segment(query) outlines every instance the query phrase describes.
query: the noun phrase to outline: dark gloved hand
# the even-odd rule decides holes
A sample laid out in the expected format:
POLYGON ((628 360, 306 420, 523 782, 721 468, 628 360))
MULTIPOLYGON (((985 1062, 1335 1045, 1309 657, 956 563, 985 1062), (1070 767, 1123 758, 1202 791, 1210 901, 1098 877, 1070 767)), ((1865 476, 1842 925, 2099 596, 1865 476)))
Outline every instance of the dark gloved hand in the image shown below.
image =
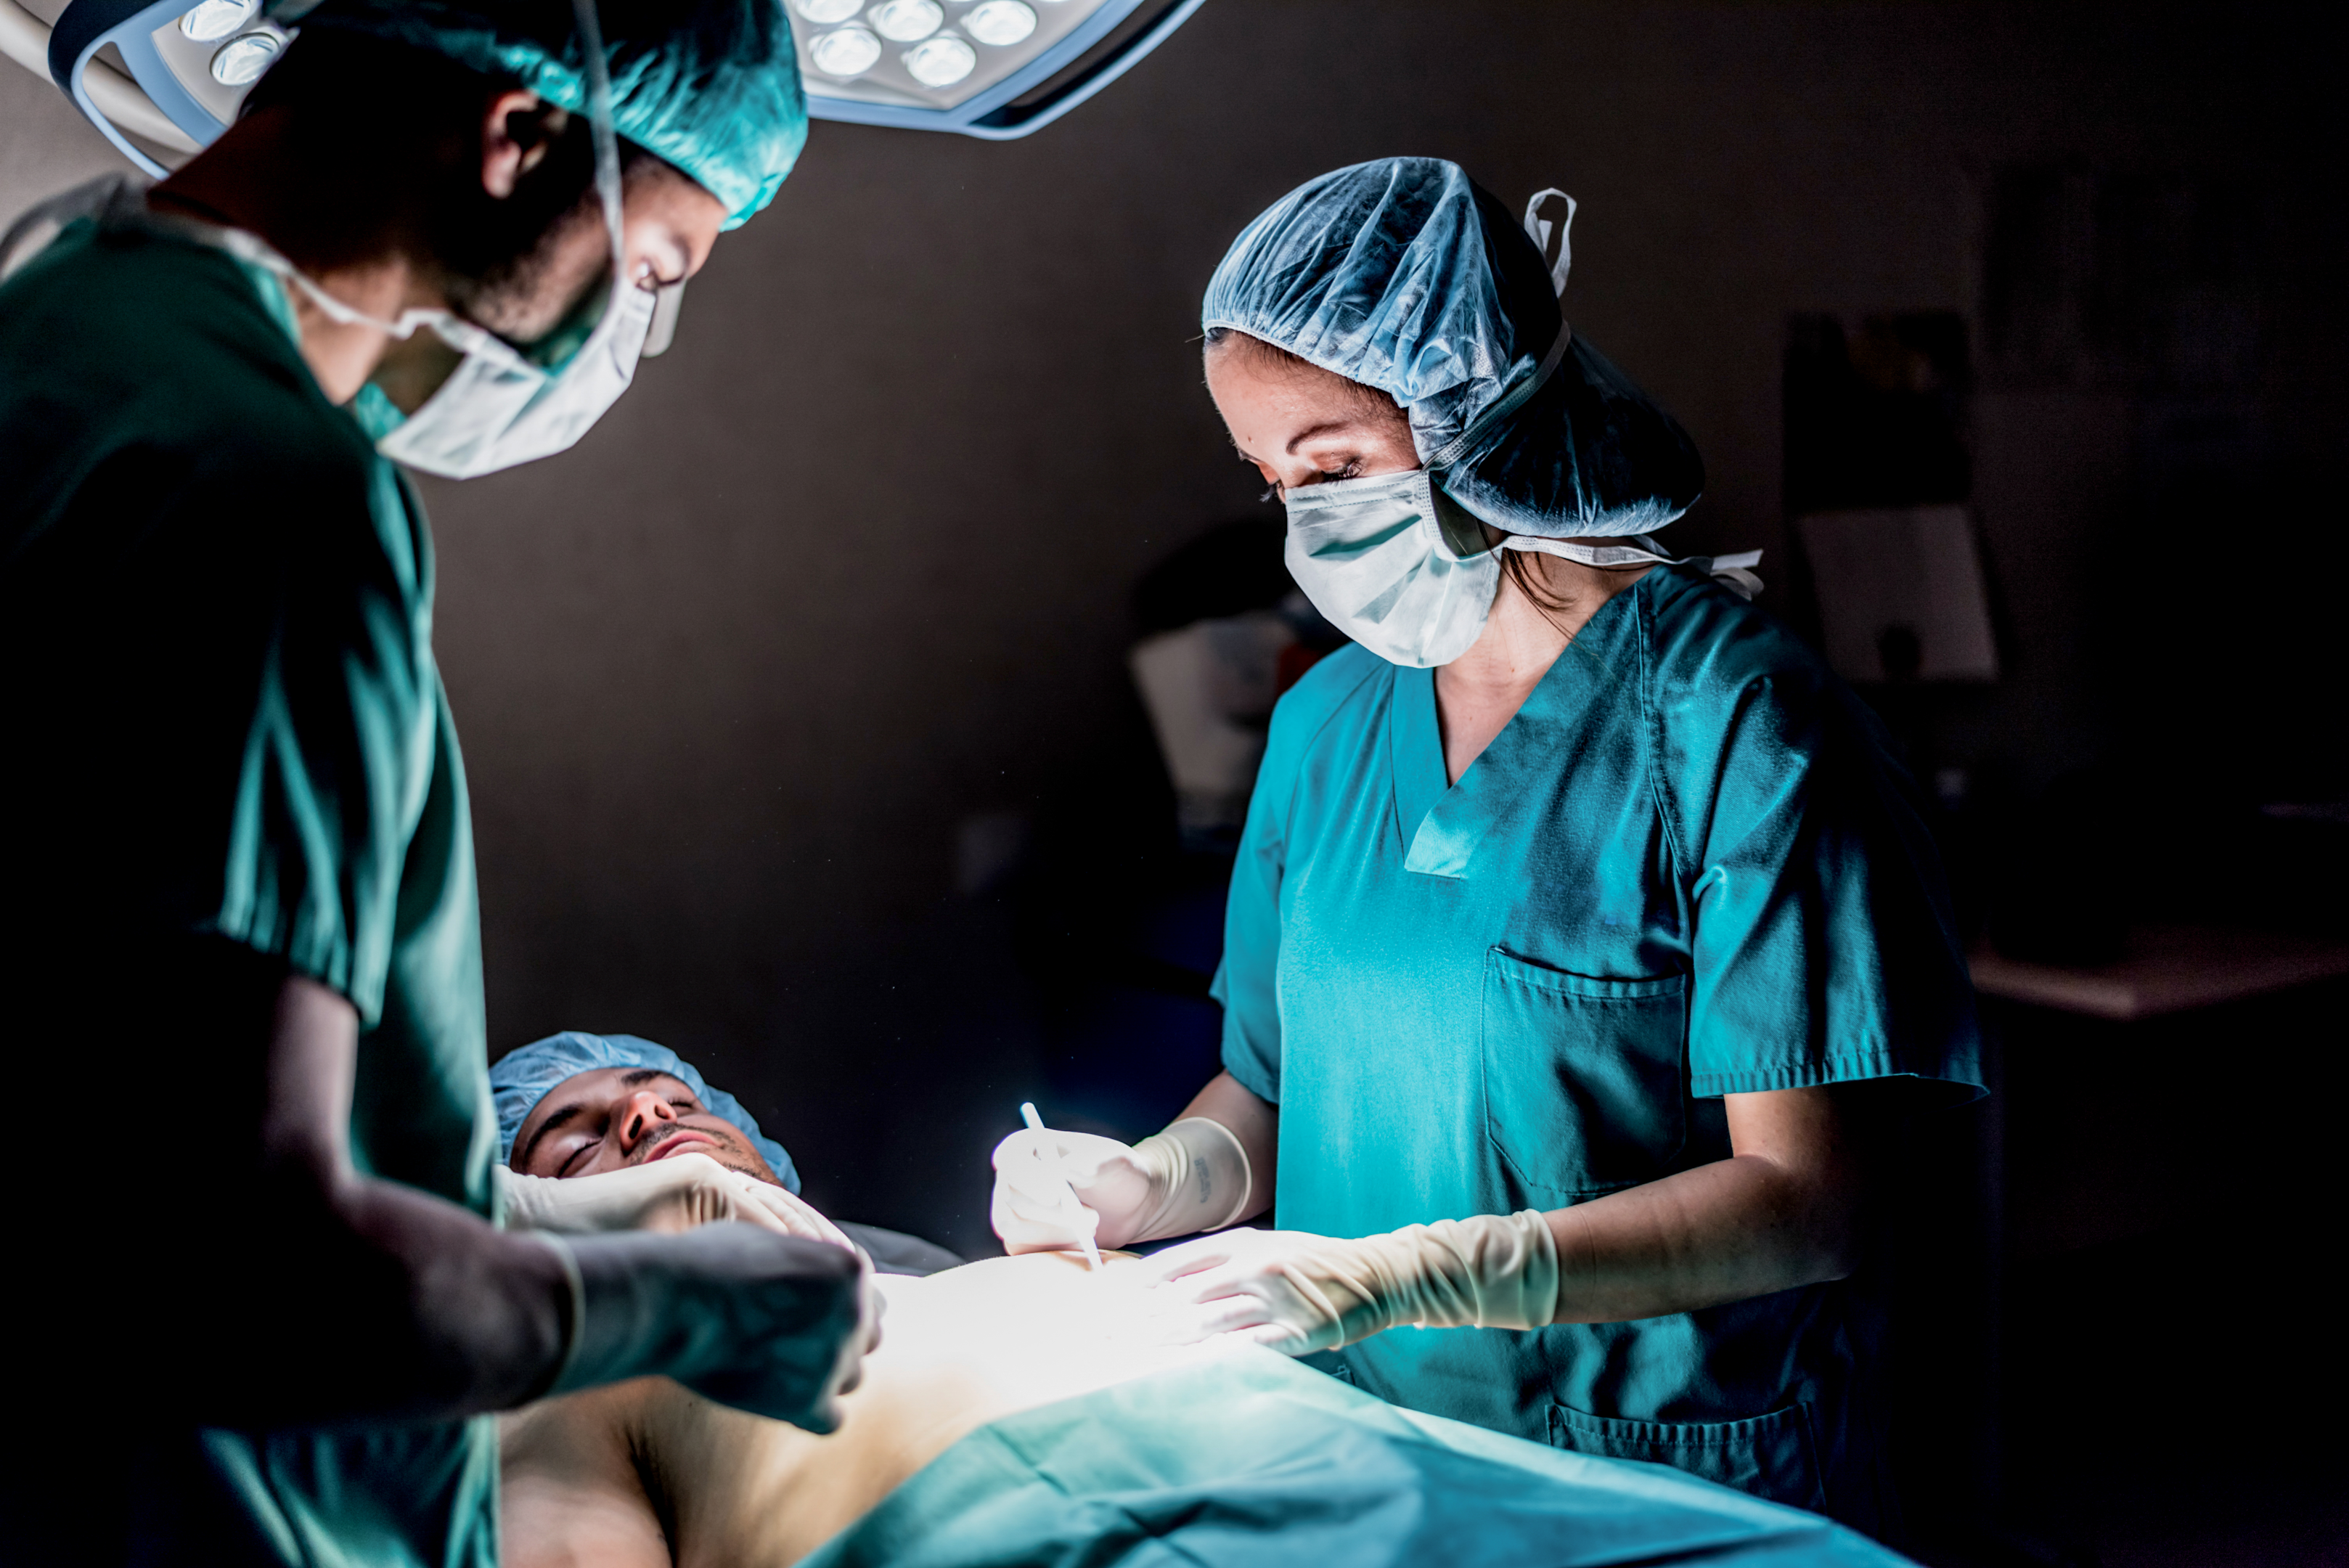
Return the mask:
POLYGON ((840 1424, 839 1397, 856 1386, 863 1356, 878 1340, 878 1296, 872 1291, 870 1266, 859 1254, 833 1244, 772 1233, 738 1221, 706 1225, 682 1235, 622 1234, 548 1241, 573 1259, 578 1292, 570 1354, 550 1393, 559 1394, 640 1376, 664 1375, 716 1401, 822 1433, 840 1424))

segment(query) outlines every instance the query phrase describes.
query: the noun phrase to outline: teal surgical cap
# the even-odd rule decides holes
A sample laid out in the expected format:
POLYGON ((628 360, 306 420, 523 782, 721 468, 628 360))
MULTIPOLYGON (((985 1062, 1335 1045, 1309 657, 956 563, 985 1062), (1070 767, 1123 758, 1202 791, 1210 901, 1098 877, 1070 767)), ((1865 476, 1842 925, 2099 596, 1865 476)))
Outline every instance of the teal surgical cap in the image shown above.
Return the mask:
MULTIPOLYGON (((792 167, 807 136, 807 112, 784 0, 599 0, 598 16, 605 40, 617 133, 683 171, 727 206, 727 228, 737 227, 767 204, 792 167)), ((362 33, 445 56, 484 74, 510 77, 550 103, 574 112, 585 111, 584 67, 569 0, 282 0, 270 14, 284 23, 362 33)))
POLYGON ((491 1066, 490 1078, 499 1125, 500 1163, 510 1163, 516 1137, 524 1120, 544 1096, 568 1079, 582 1073, 608 1068, 648 1068, 667 1074, 683 1082, 709 1112, 741 1130, 786 1188, 796 1194, 802 1185, 792 1158, 782 1146, 762 1134, 754 1117, 732 1096, 710 1087, 698 1072, 668 1048, 630 1034, 604 1035, 568 1031, 515 1048, 491 1066))
POLYGON ((1624 535, 1649 532, 1680 517, 1702 490, 1702 462, 1682 428, 1563 320, 1548 265, 1518 220, 1451 161, 1396 157, 1319 176, 1284 197, 1244 229, 1215 272, 1203 304, 1202 327, 1237 330, 1389 395, 1404 409, 1423 462, 1473 431, 1473 440, 1442 469, 1444 491, 1484 522, 1510 534, 1556 537, 1624 535), (1518 408, 1479 430, 1480 417, 1537 379, 1540 384, 1518 408), (1554 345, 1559 348, 1553 369, 1541 379, 1554 345))

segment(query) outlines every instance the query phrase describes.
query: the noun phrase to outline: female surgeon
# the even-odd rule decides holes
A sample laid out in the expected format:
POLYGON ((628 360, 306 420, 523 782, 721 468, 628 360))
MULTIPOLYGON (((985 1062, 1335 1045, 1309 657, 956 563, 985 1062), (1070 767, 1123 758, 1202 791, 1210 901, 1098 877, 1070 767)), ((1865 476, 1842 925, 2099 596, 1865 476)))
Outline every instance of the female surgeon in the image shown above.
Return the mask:
POLYGON ((1560 317, 1565 262, 1450 162, 1399 158, 1337 171, 1292 192, 1244 230, 1214 275, 1204 306, 1207 384, 1238 448, 1286 504, 1290 572, 1353 644, 1320 662, 1278 703, 1233 877, 1221 974, 1225 1068, 1169 1129, 1134 1145, 1050 1129, 1016 1134, 998 1149, 994 1220, 1009 1250, 1133 1242, 1227 1227, 1273 1208, 1278 1230, 1231 1230, 1160 1253, 1157 1273, 1200 1334, 1232 1333, 1301 1355, 1392 1401, 1593 1455, 1665 1462, 1760 1495, 1878 1527, 1887 1501, 1840 1285, 1854 1268, 1874 1137, 1913 1105, 1978 1093, 1976 1019, 1935 852, 1878 725, 1808 649, 1746 601, 1752 562, 1671 561, 1651 536, 1695 500, 1702 471, 1687 436, 1560 317))

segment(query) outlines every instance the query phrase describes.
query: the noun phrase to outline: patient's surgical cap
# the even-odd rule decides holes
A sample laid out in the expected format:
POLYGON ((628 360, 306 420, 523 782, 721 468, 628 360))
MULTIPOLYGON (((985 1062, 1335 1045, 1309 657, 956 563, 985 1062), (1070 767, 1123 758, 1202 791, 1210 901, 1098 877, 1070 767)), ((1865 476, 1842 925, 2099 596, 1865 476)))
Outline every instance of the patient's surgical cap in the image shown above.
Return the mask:
MULTIPOLYGON (((765 207, 792 169, 807 136, 806 107, 784 0, 599 0, 598 16, 605 40, 616 133, 680 169, 727 205, 730 229, 765 207)), ((359 32, 442 55, 482 73, 512 78, 550 103, 574 112, 585 111, 584 66, 570 0, 278 0, 269 14, 286 25, 359 32)))
POLYGON ((490 1079, 499 1122, 500 1162, 510 1163, 517 1133, 531 1112, 548 1093, 577 1074, 606 1068, 650 1068, 682 1081, 709 1111, 742 1131, 788 1189, 797 1193, 802 1184, 792 1158, 782 1146, 762 1134, 754 1117, 730 1095, 709 1086, 698 1072, 668 1048, 630 1034, 602 1035, 568 1031, 515 1048, 491 1066, 490 1079))
MULTIPOLYGON (((1565 327, 1548 264, 1517 219, 1450 161, 1401 157, 1356 165, 1315 179, 1281 199, 1243 230, 1213 275, 1203 305, 1202 326, 1246 332, 1328 370, 1389 393, 1407 412, 1417 452, 1430 465, 1488 411, 1537 376, 1565 327)), ((1556 537, 1634 535, 1679 518, 1702 489, 1702 462, 1684 431, 1577 332, 1569 332, 1550 374, 1522 405, 1482 431, 1442 469, 1444 490, 1475 515, 1506 533, 1556 537)))

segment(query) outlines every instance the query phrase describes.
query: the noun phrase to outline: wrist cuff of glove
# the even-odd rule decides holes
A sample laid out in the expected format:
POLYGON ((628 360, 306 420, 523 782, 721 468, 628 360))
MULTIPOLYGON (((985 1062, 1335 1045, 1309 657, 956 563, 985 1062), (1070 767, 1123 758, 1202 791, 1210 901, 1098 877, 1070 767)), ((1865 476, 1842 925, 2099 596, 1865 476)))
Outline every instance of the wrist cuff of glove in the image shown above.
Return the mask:
POLYGON ((1392 1322, 1431 1327, 1538 1328, 1555 1322, 1559 1287, 1559 1267, 1554 1238, 1541 1211, 1529 1209, 1506 1217, 1491 1215, 1408 1227, 1370 1241, 1388 1283, 1380 1293, 1388 1296, 1392 1322))
POLYGON ((527 1238, 543 1245, 558 1259, 564 1282, 563 1295, 557 1305, 562 1333, 560 1348, 551 1371, 530 1394, 526 1402, 546 1397, 574 1385, 566 1383, 585 1336, 585 1288, 578 1263, 568 1244, 551 1235, 533 1233, 527 1238))
POLYGON ((1149 1173, 1156 1205, 1131 1239, 1140 1242, 1225 1228, 1237 1221, 1247 1210, 1253 1186, 1251 1165, 1237 1136, 1219 1122, 1205 1117, 1185 1117, 1135 1144, 1133 1151, 1149 1173))

